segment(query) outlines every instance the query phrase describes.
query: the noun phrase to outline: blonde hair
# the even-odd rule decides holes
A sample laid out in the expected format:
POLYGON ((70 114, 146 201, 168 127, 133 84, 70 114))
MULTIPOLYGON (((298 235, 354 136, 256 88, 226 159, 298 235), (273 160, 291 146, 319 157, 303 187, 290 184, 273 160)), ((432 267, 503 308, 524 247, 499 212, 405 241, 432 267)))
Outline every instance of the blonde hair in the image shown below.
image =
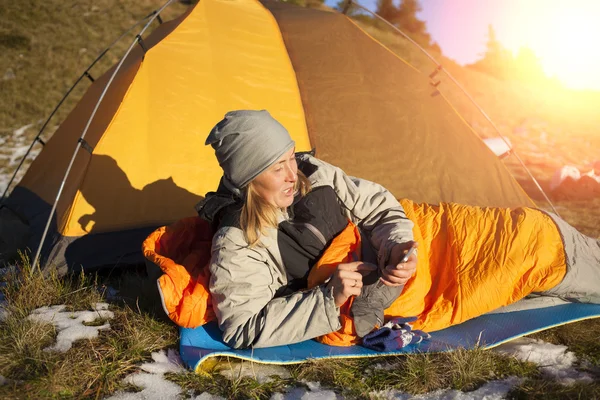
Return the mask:
MULTIPOLYGON (((248 185, 246 191, 245 199, 240 216, 240 226, 244 234, 246 240, 251 248, 259 244, 261 234, 264 234, 265 229, 271 227, 277 227, 278 223, 278 214, 280 210, 263 199, 256 191, 253 180, 248 185)), ((298 177, 295 186, 295 192, 300 191, 301 195, 303 196, 310 191, 310 183, 307 177, 301 171, 297 171, 298 177)))

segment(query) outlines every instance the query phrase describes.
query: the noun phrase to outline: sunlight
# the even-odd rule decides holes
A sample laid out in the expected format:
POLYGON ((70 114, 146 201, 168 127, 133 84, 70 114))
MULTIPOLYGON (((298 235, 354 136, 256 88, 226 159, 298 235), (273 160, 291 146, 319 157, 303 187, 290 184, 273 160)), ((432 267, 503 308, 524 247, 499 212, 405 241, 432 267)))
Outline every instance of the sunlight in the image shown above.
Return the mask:
POLYGON ((547 75, 556 77, 568 87, 575 89, 591 89, 600 90, 600 54, 596 49, 597 43, 600 38, 600 25, 596 22, 600 12, 600 2, 584 1, 573 1, 568 3, 546 2, 530 2, 527 10, 517 25, 521 28, 512 32, 513 52, 516 46, 526 46, 532 49, 538 57, 547 75))
POLYGON ((555 76, 565 83, 568 87, 581 89, 588 88, 600 89, 600 55, 595 47, 598 39, 600 39, 600 27, 594 17, 600 13, 600 3, 588 2, 589 9, 577 8, 568 8, 564 6, 555 10, 553 17, 548 19, 548 35, 545 41, 539 44, 541 61, 547 74, 555 76))

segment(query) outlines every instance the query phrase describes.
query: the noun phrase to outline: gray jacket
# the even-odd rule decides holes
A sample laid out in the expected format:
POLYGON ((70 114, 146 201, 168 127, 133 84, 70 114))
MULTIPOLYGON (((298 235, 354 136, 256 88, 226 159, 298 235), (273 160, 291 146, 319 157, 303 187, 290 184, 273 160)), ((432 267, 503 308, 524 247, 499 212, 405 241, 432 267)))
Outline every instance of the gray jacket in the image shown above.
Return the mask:
MULTIPOLYGON (((300 291, 284 297, 274 297, 277 290, 287 284, 286 272, 278 246, 277 228, 271 228, 261 238, 262 245, 249 248, 242 231, 238 227, 224 226, 217 231, 213 238, 210 268, 211 275, 210 288, 213 304, 224 341, 233 348, 251 347, 264 347, 291 344, 320 336, 340 329, 339 310, 335 305, 332 294, 324 285, 308 290, 300 291)), ((314 166, 315 170, 309 177, 312 187, 331 186, 335 192, 347 218, 360 227, 370 240, 377 253, 377 258, 380 266, 387 261, 391 248, 397 243, 403 243, 413 239, 413 222, 408 219, 402 207, 390 192, 378 184, 346 175, 342 170, 306 154, 298 157, 314 166)))

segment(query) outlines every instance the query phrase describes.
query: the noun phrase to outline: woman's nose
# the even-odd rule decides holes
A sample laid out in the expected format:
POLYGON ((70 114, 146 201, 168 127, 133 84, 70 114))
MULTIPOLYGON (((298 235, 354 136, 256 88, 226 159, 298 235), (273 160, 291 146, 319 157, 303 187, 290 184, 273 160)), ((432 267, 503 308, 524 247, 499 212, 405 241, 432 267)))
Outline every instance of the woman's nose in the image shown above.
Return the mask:
POLYGON ((294 168, 294 165, 288 164, 287 169, 287 177, 288 181, 293 182, 295 182, 297 179, 297 168, 294 168))

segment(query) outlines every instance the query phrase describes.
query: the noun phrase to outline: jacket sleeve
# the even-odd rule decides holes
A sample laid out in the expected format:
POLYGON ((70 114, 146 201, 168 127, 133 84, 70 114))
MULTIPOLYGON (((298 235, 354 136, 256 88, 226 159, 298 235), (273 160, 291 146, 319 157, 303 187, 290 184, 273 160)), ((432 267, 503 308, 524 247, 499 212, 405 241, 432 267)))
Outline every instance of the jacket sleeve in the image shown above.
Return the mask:
POLYGON ((376 183, 362 179, 349 176, 341 169, 313 157, 307 156, 307 161, 316 166, 316 172, 309 179, 318 186, 325 185, 332 186, 344 208, 347 216, 367 234, 376 251, 379 265, 383 266, 387 262, 392 247, 398 243, 403 243, 413 240, 413 229, 414 223, 408 219, 402 206, 392 194, 382 186, 376 183))
POLYGON ((212 302, 225 343, 234 348, 264 347, 290 344, 314 338, 340 329, 339 310, 336 306, 332 294, 322 285, 310 290, 297 292, 289 296, 274 298, 278 277, 276 268, 269 264, 266 253, 246 247, 245 243, 236 243, 235 238, 217 233, 214 238, 210 269, 211 273, 210 289, 212 297, 212 302))

